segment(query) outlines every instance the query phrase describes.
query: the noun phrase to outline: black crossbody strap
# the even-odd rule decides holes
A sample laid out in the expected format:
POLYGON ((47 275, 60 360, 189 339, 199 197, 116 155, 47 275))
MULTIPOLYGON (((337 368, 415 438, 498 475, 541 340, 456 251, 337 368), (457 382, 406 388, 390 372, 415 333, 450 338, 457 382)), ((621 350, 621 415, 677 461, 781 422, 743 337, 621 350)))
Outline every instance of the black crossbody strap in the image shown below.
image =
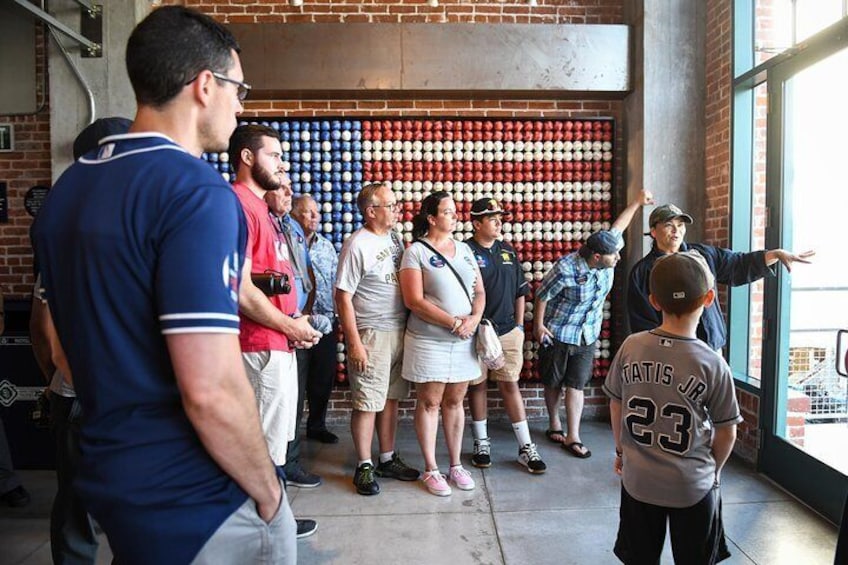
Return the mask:
POLYGON ((450 269, 454 275, 455 275, 473 308, 473 301, 471 298, 470 294, 460 276, 451 264, 449 260, 432 246, 426 242, 422 239, 418 239, 417 241, 426 247, 443 260, 450 269))

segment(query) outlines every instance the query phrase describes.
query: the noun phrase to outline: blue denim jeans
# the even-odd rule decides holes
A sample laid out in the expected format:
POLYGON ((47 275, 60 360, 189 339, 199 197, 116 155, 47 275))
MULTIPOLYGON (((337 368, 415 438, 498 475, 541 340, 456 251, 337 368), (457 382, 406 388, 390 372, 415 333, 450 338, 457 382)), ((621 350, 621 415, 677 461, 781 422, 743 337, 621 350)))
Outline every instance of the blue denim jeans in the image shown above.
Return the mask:
POLYGON ((73 488, 72 484, 76 476, 80 457, 80 406, 78 400, 50 393, 51 405, 52 429, 56 446, 57 493, 52 508, 50 524, 51 550, 54 564, 94 564, 99 545, 93 523, 82 501, 73 488))

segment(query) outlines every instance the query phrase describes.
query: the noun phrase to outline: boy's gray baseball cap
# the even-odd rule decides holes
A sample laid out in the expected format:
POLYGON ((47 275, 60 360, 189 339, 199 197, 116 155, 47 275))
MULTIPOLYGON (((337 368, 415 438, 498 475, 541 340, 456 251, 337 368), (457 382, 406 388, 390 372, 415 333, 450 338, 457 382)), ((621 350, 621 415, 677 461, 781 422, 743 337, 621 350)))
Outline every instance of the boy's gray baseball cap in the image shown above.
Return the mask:
POLYGON ((680 300, 691 300, 703 296, 714 287, 714 277, 704 257, 695 250, 668 254, 656 260, 650 275, 650 292, 660 304, 670 304, 680 300))

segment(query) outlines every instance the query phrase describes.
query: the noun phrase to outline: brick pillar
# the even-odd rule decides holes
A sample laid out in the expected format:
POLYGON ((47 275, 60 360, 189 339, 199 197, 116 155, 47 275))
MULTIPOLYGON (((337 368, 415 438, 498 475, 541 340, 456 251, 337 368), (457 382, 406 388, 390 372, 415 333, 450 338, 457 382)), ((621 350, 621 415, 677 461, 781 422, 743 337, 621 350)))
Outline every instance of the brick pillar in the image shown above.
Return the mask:
POLYGON ((810 413, 811 407, 811 401, 810 397, 801 392, 790 389, 788 393, 786 425, 786 435, 790 442, 800 447, 804 447, 806 416, 810 413))

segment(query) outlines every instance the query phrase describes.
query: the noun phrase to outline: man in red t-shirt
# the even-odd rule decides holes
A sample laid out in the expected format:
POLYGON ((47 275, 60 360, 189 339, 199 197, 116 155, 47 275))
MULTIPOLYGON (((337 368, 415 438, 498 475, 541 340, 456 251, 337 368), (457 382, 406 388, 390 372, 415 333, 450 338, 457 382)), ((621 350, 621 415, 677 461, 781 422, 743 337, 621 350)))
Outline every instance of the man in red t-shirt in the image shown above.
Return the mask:
POLYGON ((272 459, 279 467, 285 463, 287 444, 294 436, 298 390, 295 348, 309 348, 320 339, 321 334, 312 328, 307 316, 292 318, 297 311, 297 298, 294 277, 285 242, 281 240, 270 218, 264 196, 267 191, 280 190, 291 199, 291 185, 282 168, 281 147, 277 132, 269 127, 254 125, 245 125, 237 128, 230 139, 229 154, 231 164, 236 174, 234 190, 242 205, 248 228, 248 238, 242 283, 239 291, 240 343, 247 375, 255 391, 264 433, 272 459), (269 273, 288 278, 288 293, 283 285, 276 285, 282 292, 266 295, 250 277, 269 273))

